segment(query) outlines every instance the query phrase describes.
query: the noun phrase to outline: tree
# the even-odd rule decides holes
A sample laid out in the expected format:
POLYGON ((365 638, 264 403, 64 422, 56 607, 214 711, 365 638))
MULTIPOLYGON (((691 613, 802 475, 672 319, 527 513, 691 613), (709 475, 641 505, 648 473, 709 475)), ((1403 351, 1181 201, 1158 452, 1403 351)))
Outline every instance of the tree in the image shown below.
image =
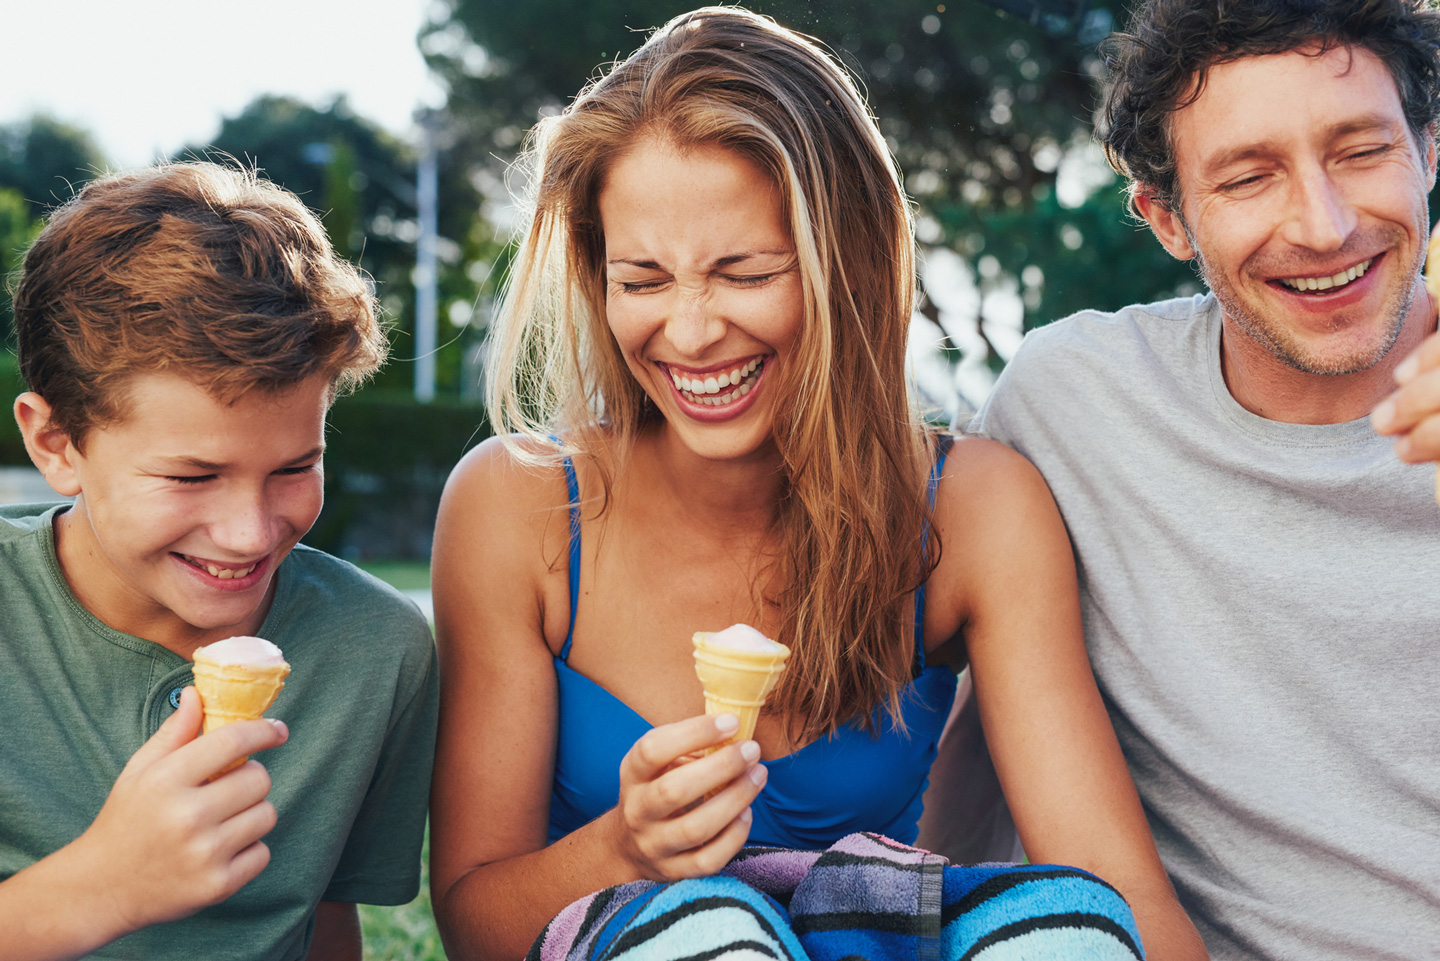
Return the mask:
POLYGON ((48 209, 67 200, 78 187, 106 169, 106 161, 89 132, 42 115, 36 115, 22 122, 0 126, 0 187, 17 191, 26 202, 30 218, 39 217, 48 209))
MULTIPOLYGON (((287 97, 263 96, 250 103, 238 116, 225 119, 217 136, 208 145, 188 147, 185 156, 219 158, 227 156, 259 166, 267 177, 298 194, 320 216, 338 252, 360 265, 376 281, 378 294, 392 327, 393 360, 380 375, 380 384, 404 390, 410 386, 414 319, 413 271, 418 227, 416 219, 416 158, 414 148, 353 113, 342 97, 321 110, 287 97)), ((462 169, 444 168, 440 182, 441 302, 467 304, 476 299, 478 285, 469 266, 489 255, 493 261, 498 246, 478 218, 481 199, 462 169)), ((462 345, 457 328, 448 325, 442 333, 438 375, 441 387, 457 392, 462 374, 462 345)))
MULTIPOLYGON (((1099 60, 1094 47, 1112 25, 1108 6, 1094 6, 1081 21, 1056 12, 1082 9, 1077 3, 1006 1, 1011 8, 1035 10, 1034 22, 1018 19, 977 0, 937 3, 918 0, 858 0, 822 8, 804 0, 753 0, 751 8, 820 38, 859 76, 920 211, 921 243, 949 247, 977 266, 988 254, 1015 283, 1038 267, 1043 278, 1025 302, 1025 326, 1046 322, 1080 305, 1110 307, 1169 294, 1194 280, 1190 269, 1171 260, 1152 239, 1138 237, 1114 188, 1094 193, 1078 206, 1064 207, 1056 191, 1061 165, 1088 144, 1099 60)), ((561 109, 601 64, 633 51, 651 28, 694 6, 682 0, 595 0, 581 8, 565 0, 534 0, 519 5, 491 0, 448 0, 448 13, 422 31, 421 48, 449 91, 448 110, 464 148, 493 186, 537 116, 561 109)))

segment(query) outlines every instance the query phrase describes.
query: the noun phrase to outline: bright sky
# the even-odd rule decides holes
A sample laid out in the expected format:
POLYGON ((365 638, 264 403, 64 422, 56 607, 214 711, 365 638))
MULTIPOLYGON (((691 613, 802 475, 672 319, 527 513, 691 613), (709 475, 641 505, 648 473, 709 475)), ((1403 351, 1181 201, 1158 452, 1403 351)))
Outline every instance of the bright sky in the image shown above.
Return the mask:
POLYGON ((223 116, 234 116, 259 93, 286 94, 322 108, 337 94, 346 93, 354 112, 409 140, 413 112, 419 104, 438 105, 443 98, 428 76, 415 39, 431 0, 7 0, 0 0, 0 125, 41 112, 89 130, 113 164, 137 165, 215 136, 223 116))

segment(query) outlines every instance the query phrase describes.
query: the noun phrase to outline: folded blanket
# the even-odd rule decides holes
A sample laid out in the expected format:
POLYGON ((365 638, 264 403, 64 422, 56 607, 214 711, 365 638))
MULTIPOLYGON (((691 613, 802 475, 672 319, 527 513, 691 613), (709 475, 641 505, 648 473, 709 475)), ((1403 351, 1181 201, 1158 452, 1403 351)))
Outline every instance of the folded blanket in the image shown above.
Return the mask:
POLYGON ((941 857, 871 834, 851 834, 823 853, 754 847, 744 849, 719 876, 663 884, 644 880, 604 890, 573 903, 552 920, 530 951, 526 961, 708 961, 712 959, 777 958, 801 961, 884 961, 913 958, 922 961, 1133 961, 1144 958, 1134 919, 1122 897, 1110 885, 1079 869, 1046 865, 1003 865, 951 866, 941 857))

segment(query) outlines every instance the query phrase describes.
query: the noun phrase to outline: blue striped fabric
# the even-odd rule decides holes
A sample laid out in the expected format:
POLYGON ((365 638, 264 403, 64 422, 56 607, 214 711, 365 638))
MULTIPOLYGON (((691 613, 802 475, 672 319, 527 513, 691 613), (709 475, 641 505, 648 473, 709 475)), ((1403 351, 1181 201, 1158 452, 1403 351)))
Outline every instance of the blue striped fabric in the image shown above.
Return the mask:
POLYGON ((1135 961, 1144 957, 1134 919, 1126 902, 1110 885, 1079 869, 1046 865, 950 866, 944 858, 871 834, 850 834, 822 853, 773 848, 747 848, 718 876, 664 884, 640 881, 605 890, 573 903, 550 923, 530 951, 526 961, 708 961, 712 959, 793 959, 797 961, 1063 961, 1135 961))

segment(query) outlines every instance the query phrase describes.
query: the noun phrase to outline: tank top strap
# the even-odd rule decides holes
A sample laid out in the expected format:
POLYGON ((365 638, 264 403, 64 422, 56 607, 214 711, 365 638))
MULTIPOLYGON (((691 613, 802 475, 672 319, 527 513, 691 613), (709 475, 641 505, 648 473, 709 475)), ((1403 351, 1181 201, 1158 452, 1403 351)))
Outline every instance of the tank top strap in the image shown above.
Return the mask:
MULTIPOLYGON (((930 472, 927 489, 928 506, 933 513, 939 480, 943 473, 944 464, 954 439, 948 434, 942 434, 937 437, 935 459, 930 472)), ((914 634, 917 664, 922 671, 925 666, 923 618, 925 606, 926 583, 922 583, 914 592, 914 634)), ((923 560, 927 559, 930 529, 928 517, 922 528, 921 548, 923 560)))
POLYGON ((572 458, 567 455, 563 460, 568 496, 568 528, 569 532, 568 565, 570 602, 567 635, 559 655, 561 661, 567 661, 572 642, 578 604, 578 585, 580 569, 581 545, 580 510, 578 480, 572 458))

